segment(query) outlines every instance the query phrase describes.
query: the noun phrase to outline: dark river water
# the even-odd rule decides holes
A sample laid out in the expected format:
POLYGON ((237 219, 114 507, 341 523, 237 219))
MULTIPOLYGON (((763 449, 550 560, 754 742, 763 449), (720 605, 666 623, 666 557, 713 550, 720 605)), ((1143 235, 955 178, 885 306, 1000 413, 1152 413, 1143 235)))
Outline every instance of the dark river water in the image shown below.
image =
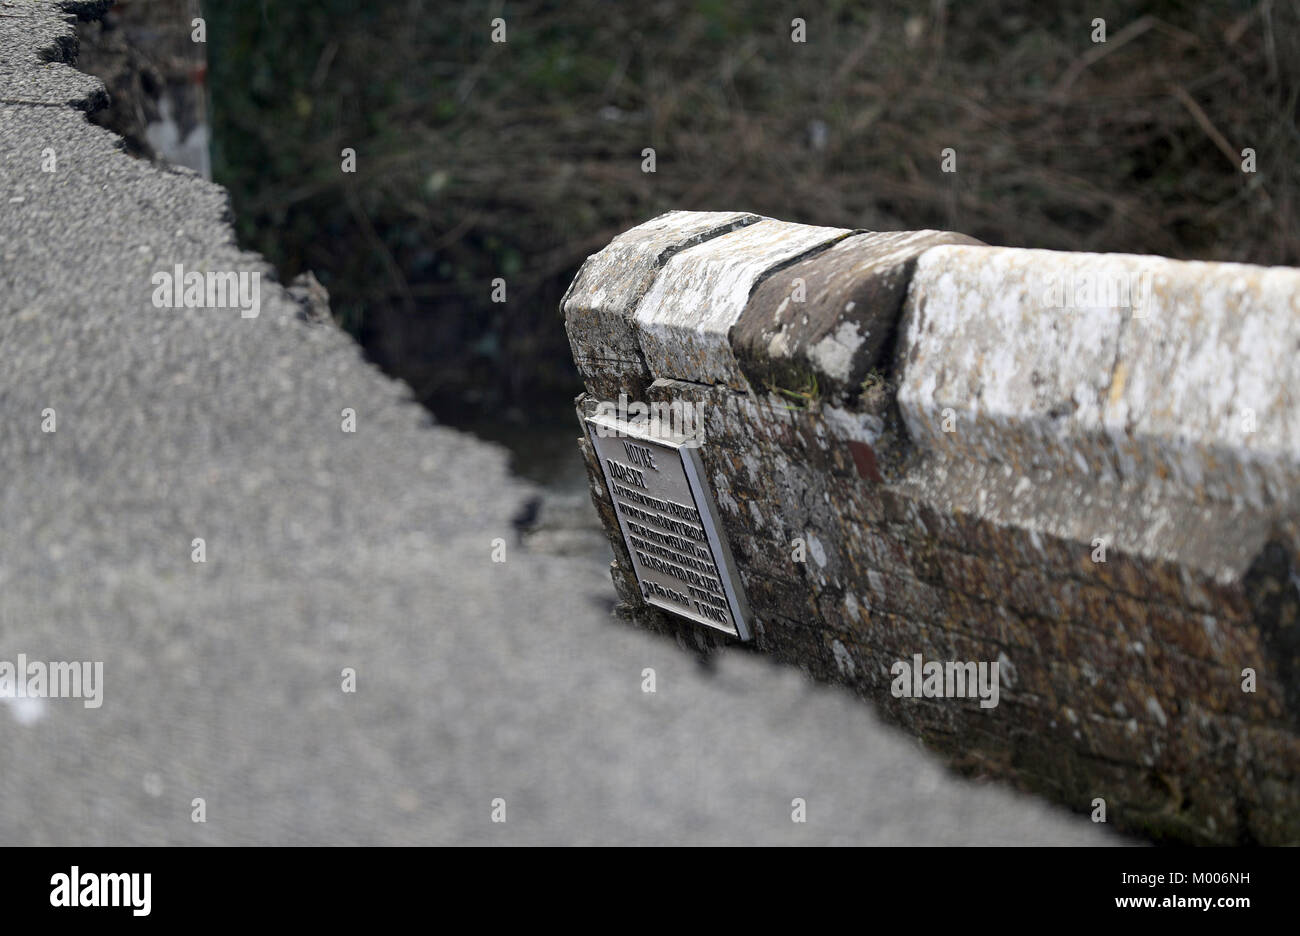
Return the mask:
POLYGON ((607 567, 613 555, 590 499, 586 471, 576 443, 581 432, 576 417, 571 421, 523 424, 483 421, 461 424, 454 427, 503 446, 509 452, 512 473, 539 487, 538 496, 525 507, 520 535, 528 550, 566 556, 590 562, 601 582, 608 583, 607 567))

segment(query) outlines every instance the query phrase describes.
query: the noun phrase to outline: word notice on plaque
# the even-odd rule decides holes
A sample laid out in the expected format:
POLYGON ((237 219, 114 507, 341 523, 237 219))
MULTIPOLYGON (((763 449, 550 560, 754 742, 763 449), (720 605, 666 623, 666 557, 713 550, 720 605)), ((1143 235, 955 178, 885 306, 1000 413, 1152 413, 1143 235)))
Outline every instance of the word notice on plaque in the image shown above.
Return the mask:
POLYGON ((648 604, 749 641, 749 612, 719 520, 696 447, 684 439, 658 438, 636 424, 601 415, 585 418, 588 434, 600 463, 642 594, 648 604))

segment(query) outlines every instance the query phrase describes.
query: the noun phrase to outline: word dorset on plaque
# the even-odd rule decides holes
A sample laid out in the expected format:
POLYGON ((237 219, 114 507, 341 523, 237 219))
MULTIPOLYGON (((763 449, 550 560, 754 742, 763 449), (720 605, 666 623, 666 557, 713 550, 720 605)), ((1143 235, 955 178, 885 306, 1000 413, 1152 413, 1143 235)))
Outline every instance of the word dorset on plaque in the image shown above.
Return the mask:
POLYGON ((585 418, 587 431, 600 463, 642 594, 648 604, 749 641, 749 612, 705 477, 696 445, 687 439, 659 437, 637 424, 599 415, 585 418))

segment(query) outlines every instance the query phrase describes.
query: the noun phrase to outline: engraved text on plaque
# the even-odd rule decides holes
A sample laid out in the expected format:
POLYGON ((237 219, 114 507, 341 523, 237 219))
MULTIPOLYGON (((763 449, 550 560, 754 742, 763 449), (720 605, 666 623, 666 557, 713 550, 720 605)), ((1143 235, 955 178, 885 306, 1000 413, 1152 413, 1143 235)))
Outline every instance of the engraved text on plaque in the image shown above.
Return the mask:
POLYGON ((644 599, 654 606, 746 640, 750 638, 748 609, 704 474, 697 449, 684 441, 656 437, 636 424, 604 416, 586 418, 587 430, 601 467, 644 599))

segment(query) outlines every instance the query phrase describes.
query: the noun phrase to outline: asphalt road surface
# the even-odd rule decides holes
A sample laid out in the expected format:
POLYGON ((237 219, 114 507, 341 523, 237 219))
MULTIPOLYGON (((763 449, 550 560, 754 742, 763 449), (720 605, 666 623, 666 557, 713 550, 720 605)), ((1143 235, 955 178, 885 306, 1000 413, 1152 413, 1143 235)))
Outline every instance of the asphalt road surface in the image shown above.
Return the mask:
POLYGON ((100 94, 98 82, 51 58, 70 57, 67 15, 56 2, 0 1, 0 661, 102 661, 102 705, 91 709, 79 700, 5 699, 0 706, 0 841, 5 844, 632 843, 1103 844, 1120 840, 1087 820, 1003 789, 959 780, 844 692, 810 684, 797 672, 736 651, 710 672, 675 646, 609 619, 610 581, 591 561, 520 550, 509 519, 533 490, 509 475, 503 450, 434 423, 401 386, 370 367, 340 329, 304 323, 263 262, 235 245, 223 190, 186 172, 155 167, 122 154, 113 135, 88 123, 83 111, 100 94), (259 316, 245 319, 238 308, 158 308, 151 277, 180 263, 186 270, 262 272, 259 316), (805 800, 807 822, 792 822, 794 799, 805 800), (656 693, 642 691, 645 669, 655 670, 656 693), (356 432, 343 432, 343 410, 354 409, 356 432), (506 562, 493 561, 494 539, 506 541, 506 562), (494 800, 504 800, 504 822, 493 822, 494 800))

